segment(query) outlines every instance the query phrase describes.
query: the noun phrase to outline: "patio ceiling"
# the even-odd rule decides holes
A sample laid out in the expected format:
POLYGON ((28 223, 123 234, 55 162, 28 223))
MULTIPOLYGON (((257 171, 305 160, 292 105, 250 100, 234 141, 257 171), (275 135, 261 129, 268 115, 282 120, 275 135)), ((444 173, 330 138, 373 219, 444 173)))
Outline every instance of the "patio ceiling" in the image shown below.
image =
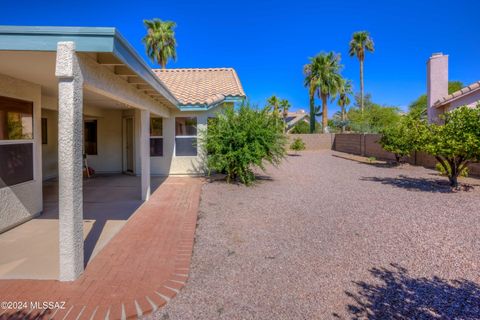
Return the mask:
POLYGON ((121 36, 115 28, 43 27, 0 26, 0 70, 5 74, 40 84, 45 87, 45 94, 51 96, 56 93, 57 80, 54 75, 56 50, 58 41, 74 41, 76 45, 76 51, 82 54, 86 54, 95 59, 98 64, 104 66, 123 79, 133 87, 160 103, 170 108, 177 107, 178 101, 127 41, 121 36))

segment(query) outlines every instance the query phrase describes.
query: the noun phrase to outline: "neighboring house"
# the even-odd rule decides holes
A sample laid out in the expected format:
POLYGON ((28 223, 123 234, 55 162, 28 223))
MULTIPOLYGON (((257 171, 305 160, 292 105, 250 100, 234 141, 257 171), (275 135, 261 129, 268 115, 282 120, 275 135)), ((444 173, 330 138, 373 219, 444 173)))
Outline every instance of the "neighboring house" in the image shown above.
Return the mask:
POLYGON ((465 105, 470 107, 474 107, 480 103, 480 80, 462 89, 451 94, 448 94, 448 55, 444 55, 441 53, 434 53, 429 59, 427 63, 427 102, 428 118, 430 122, 440 122, 439 115, 446 112, 465 105))
POLYGON ((295 125, 302 121, 308 123, 309 123, 309 115, 303 110, 301 109, 294 112, 288 112, 287 116, 285 118, 287 132, 289 132, 293 129, 295 125))
POLYGON ((42 187, 45 179, 58 177, 60 222, 60 280, 73 280, 83 271, 82 191, 83 153, 87 154, 88 165, 99 173, 125 173, 141 176, 141 198, 147 200, 150 193, 150 175, 199 174, 203 172, 201 144, 197 145, 198 134, 207 124, 208 119, 224 106, 244 99, 245 95, 235 71, 229 68, 151 70, 133 48, 114 28, 52 27, 32 27, 4 26, 0 29, 0 233, 40 214, 43 210, 42 187))

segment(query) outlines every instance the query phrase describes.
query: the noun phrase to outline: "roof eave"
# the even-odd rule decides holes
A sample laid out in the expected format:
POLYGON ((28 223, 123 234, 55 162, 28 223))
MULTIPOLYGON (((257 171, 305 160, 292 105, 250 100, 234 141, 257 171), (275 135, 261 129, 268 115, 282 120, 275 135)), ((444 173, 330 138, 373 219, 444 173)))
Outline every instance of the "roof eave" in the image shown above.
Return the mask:
MULTIPOLYGON (((452 102, 469 95, 475 93, 480 90, 480 86, 473 89, 468 90, 470 91, 462 92, 461 94, 452 97, 443 101, 440 100, 436 102, 433 106, 434 108, 438 108, 443 107, 452 102)), ((462 88, 460 91, 464 90, 469 87, 464 87, 466 88, 462 88)), ((455 93, 451 94, 454 95, 455 93)))
POLYGON ((220 101, 216 101, 215 103, 209 104, 181 104, 177 107, 182 111, 207 111, 212 109, 225 102, 227 102, 240 103, 244 101, 246 97, 244 96, 228 96, 226 97, 220 101))

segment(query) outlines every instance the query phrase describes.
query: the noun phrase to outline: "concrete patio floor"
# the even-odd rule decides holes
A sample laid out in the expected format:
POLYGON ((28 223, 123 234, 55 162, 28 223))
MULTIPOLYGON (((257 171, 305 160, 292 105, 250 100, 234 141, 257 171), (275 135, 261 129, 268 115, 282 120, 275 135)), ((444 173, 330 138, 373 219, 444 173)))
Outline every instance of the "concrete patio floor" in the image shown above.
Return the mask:
MULTIPOLYGON (((44 181, 44 211, 40 216, 1 234, 0 233, 0 279, 57 279, 59 272, 58 184, 56 180, 44 181)), ((140 177, 118 174, 113 175, 98 175, 92 178, 84 180, 84 235, 85 263, 89 262, 121 229, 136 210, 141 206, 140 193, 140 177)), ((152 193, 166 179, 162 177, 152 177, 152 193)))

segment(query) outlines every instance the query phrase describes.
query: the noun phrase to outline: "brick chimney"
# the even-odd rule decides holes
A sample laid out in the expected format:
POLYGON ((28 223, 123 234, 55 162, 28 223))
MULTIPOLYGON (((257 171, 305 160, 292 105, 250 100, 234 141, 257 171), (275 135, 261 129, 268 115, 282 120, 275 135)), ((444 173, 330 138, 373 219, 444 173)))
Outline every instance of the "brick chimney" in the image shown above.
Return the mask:
POLYGON ((439 122, 438 116, 444 111, 434 108, 433 109, 433 104, 443 97, 448 96, 448 55, 443 55, 443 53, 434 53, 427 62, 427 106, 428 118, 429 122, 439 122))

